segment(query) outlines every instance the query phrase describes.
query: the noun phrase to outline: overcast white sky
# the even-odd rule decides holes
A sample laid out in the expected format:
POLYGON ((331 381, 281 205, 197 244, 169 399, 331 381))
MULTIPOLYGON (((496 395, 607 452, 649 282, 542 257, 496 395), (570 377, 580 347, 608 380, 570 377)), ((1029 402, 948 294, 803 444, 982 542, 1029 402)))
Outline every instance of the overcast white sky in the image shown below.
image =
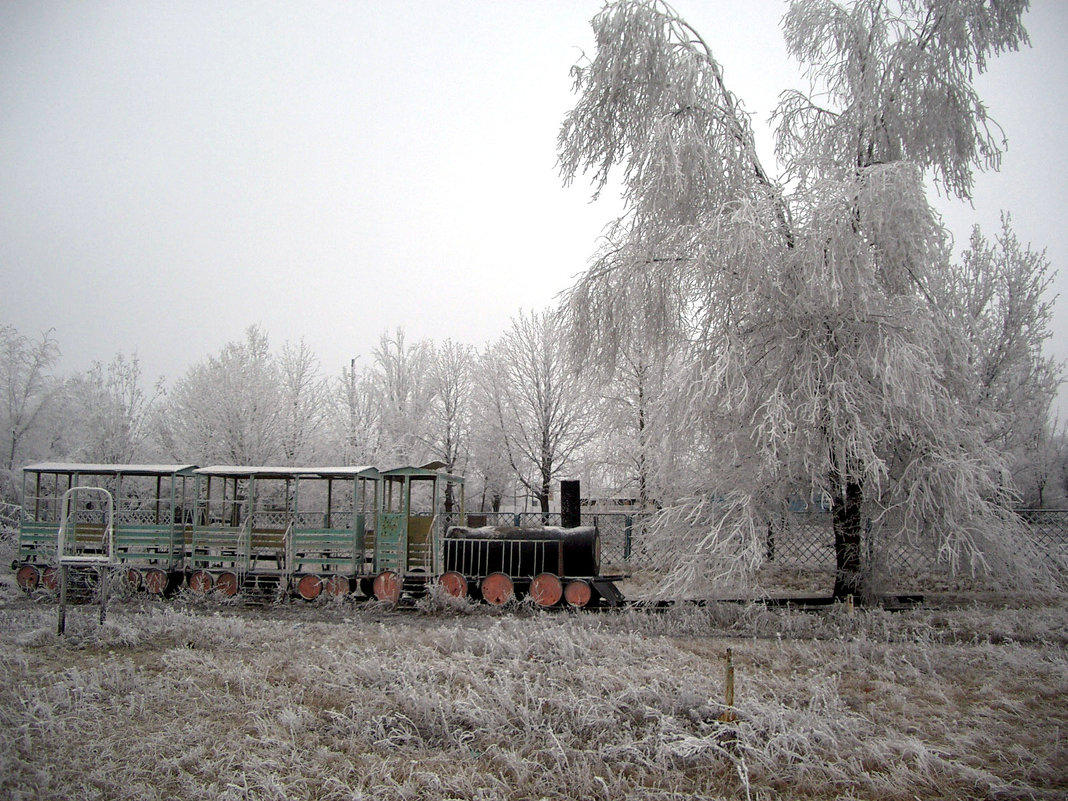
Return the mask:
MULTIPOLYGON (((588 24, 601 0, 273 2, 131 2, 0 3, 0 318, 31 337, 54 326, 65 373, 136 351, 148 377, 175 378, 255 323, 266 329, 274 346, 304 338, 332 376, 354 356, 366 357, 384 330, 402 326, 411 338, 454 339, 480 345, 496 337, 517 310, 546 307, 585 265, 602 226, 617 210, 611 199, 590 205, 588 185, 562 187, 555 168, 557 130, 572 101, 569 67, 593 42, 588 24)), ((1061 273, 1054 350, 1068 358, 1068 268, 1066 126, 1068 3, 1038 0, 1027 18, 1033 47, 998 59, 978 85, 1010 141, 1001 174, 980 176, 974 206, 935 200, 960 243, 978 221, 992 237, 1002 208, 1012 212, 1020 239, 1043 249, 1061 273)), ((771 134, 766 121, 780 90, 803 86, 795 66, 786 60, 778 25, 784 3, 728 0, 677 0, 675 6, 703 35, 725 67, 727 82, 750 110, 769 167, 771 134)))

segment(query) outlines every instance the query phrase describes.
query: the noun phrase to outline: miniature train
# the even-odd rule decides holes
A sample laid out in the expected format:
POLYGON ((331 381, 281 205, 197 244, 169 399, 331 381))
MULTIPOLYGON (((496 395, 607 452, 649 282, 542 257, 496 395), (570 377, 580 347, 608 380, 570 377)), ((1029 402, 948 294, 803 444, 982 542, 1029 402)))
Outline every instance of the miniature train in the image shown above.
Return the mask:
POLYGON ((441 463, 382 470, 372 467, 266 467, 170 465, 120 465, 41 463, 24 468, 22 511, 17 556, 12 565, 18 585, 26 591, 56 590, 62 567, 116 570, 130 589, 162 597, 183 588, 195 595, 253 593, 293 594, 309 601, 322 596, 369 598, 394 603, 424 595, 434 583, 449 594, 501 606, 516 598, 527 598, 538 607, 616 605, 624 601, 615 583, 623 576, 600 574, 600 538, 596 527, 503 527, 466 525, 480 520, 464 515, 463 477, 443 472, 441 463))

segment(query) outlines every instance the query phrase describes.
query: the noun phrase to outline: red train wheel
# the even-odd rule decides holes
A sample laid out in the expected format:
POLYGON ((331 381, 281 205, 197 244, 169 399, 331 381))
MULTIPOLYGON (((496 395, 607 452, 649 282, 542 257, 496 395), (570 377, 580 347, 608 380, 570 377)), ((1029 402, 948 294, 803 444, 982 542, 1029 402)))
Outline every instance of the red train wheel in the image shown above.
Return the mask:
POLYGON ((239 587, 239 583, 237 575, 232 572, 228 571, 222 573, 216 578, 215 585, 215 589, 227 597, 232 597, 237 594, 239 587))
POLYGON ((386 570, 382 572, 374 579, 373 590, 375 597, 379 600, 396 604, 399 600, 402 588, 402 581, 398 574, 393 571, 386 570))
POLYGON ((41 586, 49 590, 54 591, 58 589, 59 583, 59 572, 57 567, 53 566, 48 566, 41 574, 41 586))
POLYGON ((298 595, 305 600, 309 601, 314 600, 321 594, 323 587, 323 580, 317 575, 309 574, 301 577, 298 581, 297 588, 298 595))
POLYGON ((201 570, 197 570, 190 575, 188 581, 189 587, 194 593, 202 595, 210 592, 214 583, 213 577, 207 571, 201 570))
POLYGON ((340 575, 331 575, 327 580, 325 586, 326 591, 329 596, 335 598, 347 596, 351 591, 351 584, 348 577, 340 575))
POLYGON ((581 580, 574 580, 569 582, 564 591, 564 596, 568 604, 573 607, 580 608, 585 607, 590 601, 592 597, 592 589, 588 582, 581 580))
POLYGON ((514 597, 514 583, 505 573, 495 572, 486 576, 482 581, 481 588, 483 597, 486 602, 496 606, 503 606, 514 597))
POLYGON ((558 577, 551 573, 541 573, 532 579, 529 592, 531 599, 540 607, 551 607, 558 603, 564 595, 564 589, 562 583, 558 577))
POLYGON ((458 598, 466 598, 468 594, 468 585, 466 580, 463 575, 455 571, 448 571, 441 576, 439 580, 440 585, 448 595, 458 598))
POLYGON ((157 568, 150 568, 143 573, 143 581, 146 592, 152 595, 162 595, 166 590, 168 583, 168 577, 165 571, 157 568))
POLYGON ((136 568, 128 568, 125 574, 125 580, 128 587, 131 591, 136 591, 141 589, 143 582, 142 572, 136 568))
POLYGON ((36 566, 29 564, 24 564, 18 570, 16 576, 18 586, 24 591, 29 592, 37 588, 41 580, 41 576, 40 572, 36 566))

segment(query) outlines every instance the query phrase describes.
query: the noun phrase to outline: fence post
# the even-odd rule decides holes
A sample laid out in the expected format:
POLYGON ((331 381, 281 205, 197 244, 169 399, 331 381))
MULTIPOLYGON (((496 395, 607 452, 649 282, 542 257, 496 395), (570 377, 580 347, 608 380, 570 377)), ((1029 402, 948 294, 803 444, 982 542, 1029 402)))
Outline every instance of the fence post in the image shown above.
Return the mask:
POLYGON ((624 515, 624 552, 623 557, 625 561, 629 560, 631 556, 633 519, 630 515, 624 515))

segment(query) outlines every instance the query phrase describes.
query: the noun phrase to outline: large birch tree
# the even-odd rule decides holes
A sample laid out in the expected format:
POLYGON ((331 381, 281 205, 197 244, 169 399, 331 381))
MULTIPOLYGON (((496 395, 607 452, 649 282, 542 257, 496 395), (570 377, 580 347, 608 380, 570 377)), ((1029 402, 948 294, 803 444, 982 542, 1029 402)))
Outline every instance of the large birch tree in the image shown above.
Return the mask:
POLYGON ((682 345, 681 367, 670 382, 676 434, 663 447, 692 456, 695 468, 659 521, 660 538, 682 583, 707 586, 724 573, 757 566, 763 558, 766 530, 792 497, 826 499, 832 506, 837 565, 835 596, 865 591, 861 533, 871 524, 884 538, 933 541, 940 557, 956 567, 978 569, 1012 564, 1006 541, 1014 520, 1004 464, 955 392, 967 382, 962 337, 938 302, 949 263, 948 237, 926 197, 927 176, 949 195, 968 198, 975 169, 997 168, 1003 144, 971 82, 992 56, 1027 43, 1022 0, 993 3, 976 0, 795 0, 782 19, 788 50, 806 66, 812 91, 784 93, 773 119, 782 178, 774 178, 759 160, 749 119, 705 41, 670 6, 657 0, 617 0, 593 18, 597 52, 574 70, 577 103, 563 124, 559 142, 563 178, 591 171, 598 188, 620 171, 626 212, 609 231, 610 242, 566 298, 566 312, 580 353, 604 355, 607 370, 637 332, 665 350, 682 345))

